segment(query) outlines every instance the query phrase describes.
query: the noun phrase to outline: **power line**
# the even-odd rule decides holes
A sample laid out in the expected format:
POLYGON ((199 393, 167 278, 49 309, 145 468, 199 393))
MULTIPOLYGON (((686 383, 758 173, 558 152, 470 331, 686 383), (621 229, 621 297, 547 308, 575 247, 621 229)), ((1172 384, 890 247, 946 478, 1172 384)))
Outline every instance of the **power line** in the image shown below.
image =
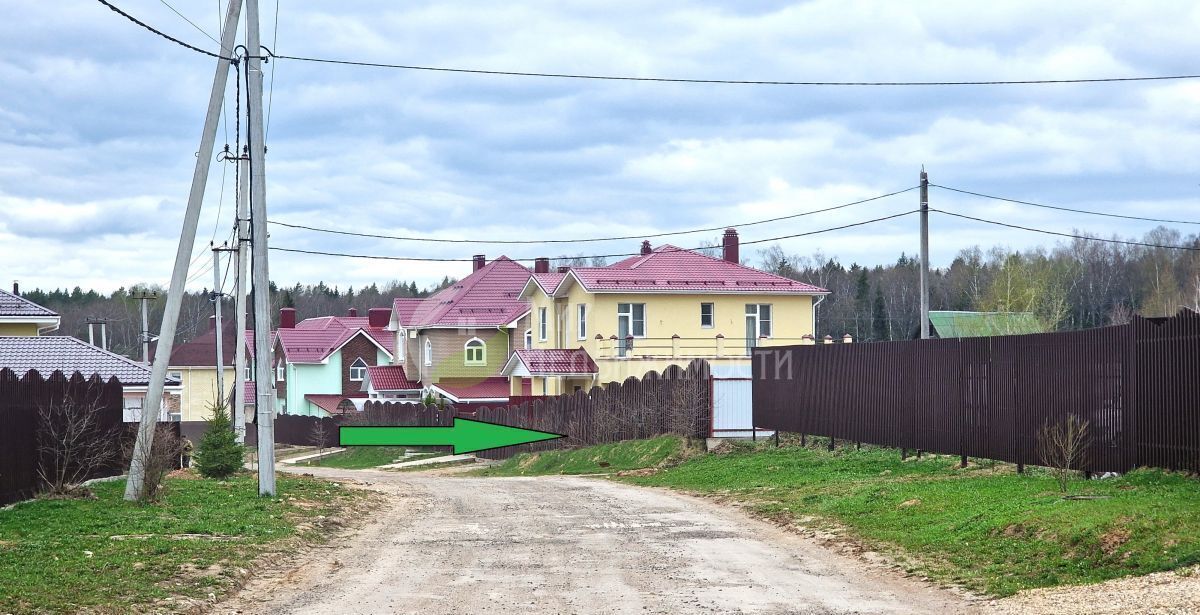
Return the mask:
POLYGON ((190 50, 215 58, 232 62, 236 61, 234 58, 228 57, 199 48, 167 34, 134 17, 128 13, 122 10, 107 0, 97 0, 98 2, 137 25, 165 39, 190 50))
POLYGON ((1164 219, 1094 211, 1057 206, 1038 203, 991 195, 937 184, 929 184, 932 186, 954 192, 985 198, 1041 208, 1092 215, 1116 218, 1164 223, 1200 225, 1200 221, 1164 219))
POLYGON ((399 236, 348 231, 292 223, 268 219, 268 223, 291 228, 334 234, 368 238, 435 243, 466 244, 564 244, 659 238, 678 235, 719 231, 732 227, 740 228, 781 221, 831 211, 899 195, 917 189, 919 185, 908 188, 825 208, 761 220, 703 228, 650 234, 591 238, 524 240, 494 240, 450 239, 408 236, 399 236))
POLYGON ((497 70, 411 65, 271 54, 272 58, 318 63, 418 71, 461 73, 481 75, 616 81, 742 85, 887 87, 932 86, 974 86, 1072 84, 1177 80, 1198 79, 1200 74, 1071 79, 1001 80, 960 81, 811 81, 749 80, 693 78, 639 77, 630 76, 497 70))
POLYGON ((220 41, 212 36, 205 30, 199 26, 165 0, 160 0, 160 2, 202 34, 211 40, 219 46, 221 46, 220 41))
MULTIPOLYGON (((269 250, 304 254, 380 260, 418 262, 470 262, 474 259, 453 258, 413 257, 381 255, 359 254, 269 246, 269 250)), ((742 241, 739 245, 750 245, 820 234, 870 224, 916 213, 920 210, 910 210, 904 212, 882 217, 806 232, 749 241, 742 241)), ((569 257, 590 259, 605 258, 622 258, 641 255, 640 252, 631 253, 588 255, 580 257, 569 257)), ((696 251, 714 248, 720 246, 700 246, 686 250, 696 251)), ((537 259, 527 257, 510 259, 516 261, 531 262, 537 259)))
POLYGON ((1070 238, 1084 240, 1146 247, 1192 251, 1200 252, 1200 247, 1181 246, 1157 244, 1127 240, 1111 239, 1046 230, 980 218, 938 209, 929 208, 933 211, 956 217, 994 225, 1033 232, 1070 238))
MULTIPOLYGON (((273 89, 276 63, 271 63, 270 78, 266 116, 264 131, 264 142, 269 136, 269 131, 273 101, 273 89)), ((279 0, 276 0, 273 31, 273 35, 271 49, 275 49, 277 44, 279 16, 279 0)))

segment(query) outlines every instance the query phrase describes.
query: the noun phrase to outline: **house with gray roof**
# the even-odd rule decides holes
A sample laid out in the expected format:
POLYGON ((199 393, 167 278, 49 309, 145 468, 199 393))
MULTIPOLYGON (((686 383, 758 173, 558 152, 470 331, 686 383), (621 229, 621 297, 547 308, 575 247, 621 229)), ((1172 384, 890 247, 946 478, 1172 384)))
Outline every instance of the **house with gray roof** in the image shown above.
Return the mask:
POLYGON ((35 336, 51 332, 58 329, 60 325, 60 316, 55 312, 21 297, 16 282, 12 293, 0 289, 0 336, 35 336))

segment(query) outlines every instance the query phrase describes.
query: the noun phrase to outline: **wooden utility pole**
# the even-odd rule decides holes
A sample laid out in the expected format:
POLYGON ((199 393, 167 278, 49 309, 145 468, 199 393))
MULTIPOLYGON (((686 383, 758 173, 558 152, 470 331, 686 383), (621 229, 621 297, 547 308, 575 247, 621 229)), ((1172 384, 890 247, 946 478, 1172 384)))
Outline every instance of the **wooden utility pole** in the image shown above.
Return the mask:
MULTIPOLYGON (((161 405, 169 357, 172 351, 183 297, 192 247, 195 239, 223 101, 230 63, 228 59, 218 59, 192 181, 163 316, 159 330, 159 340, 148 389, 135 442, 124 496, 127 501, 143 499, 145 483, 145 460, 149 459, 161 405)), ((221 51, 233 49, 242 0, 229 0, 221 37, 221 51)))
POLYGON ((152 340, 149 330, 148 305, 149 301, 159 299, 159 294, 142 290, 132 295, 132 298, 140 301, 141 305, 141 319, 142 323, 140 339, 142 346, 142 362, 149 365, 149 345, 152 340))
POLYGON ((252 262, 251 267, 254 292, 255 351, 259 486, 260 495, 274 496, 276 492, 274 461, 274 431, 275 397, 273 377, 272 351, 269 335, 271 321, 268 258, 268 241, 265 174, 265 152, 262 99, 263 95, 262 50, 260 45, 258 0, 246 0, 246 31, 249 129, 247 139, 249 149, 251 209, 252 262))
POLYGON ((245 274, 247 259, 249 182, 248 163, 243 152, 238 152, 239 177, 236 232, 237 240, 236 252, 234 253, 235 265, 234 291, 235 297, 235 324, 236 328, 234 364, 234 392, 233 396, 235 432, 239 443, 245 444, 245 391, 247 358, 246 353, 246 283, 245 274))
POLYGON ((921 227, 920 250, 920 320, 920 339, 930 339, 929 309, 929 239, 928 216, 929 211, 928 200, 928 176, 923 167, 920 176, 920 223, 921 227))

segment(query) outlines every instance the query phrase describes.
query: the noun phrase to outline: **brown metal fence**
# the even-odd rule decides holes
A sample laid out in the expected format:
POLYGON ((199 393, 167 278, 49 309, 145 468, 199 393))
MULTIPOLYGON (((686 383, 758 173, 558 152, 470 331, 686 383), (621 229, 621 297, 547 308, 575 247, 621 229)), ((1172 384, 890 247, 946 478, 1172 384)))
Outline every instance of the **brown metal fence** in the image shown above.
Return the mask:
POLYGON ((1200 470, 1200 315, 1186 309, 1174 317, 1158 319, 1135 318, 1130 324, 1088 330, 1016 336, 764 348, 756 351, 752 364, 755 426, 866 443, 1031 464, 1038 464, 1036 432, 1045 424, 1061 421, 1072 414, 1089 421, 1092 441, 1087 470, 1123 471, 1140 466, 1200 470))
MULTIPOLYGON (((122 424, 122 386, 115 378, 103 383, 96 375, 87 380, 77 372, 68 379, 60 372, 55 372, 45 379, 33 369, 18 379, 10 369, 0 369, 0 438, 0 505, 28 498, 35 494, 41 485, 38 475, 40 456, 38 450, 39 408, 72 400, 78 403, 96 403, 102 410, 100 429, 104 430, 120 428, 122 424)), ((123 471, 119 461, 111 467, 97 468, 93 477, 116 475, 123 471)))
POLYGON ((325 447, 338 447, 338 426, 346 424, 385 426, 452 426, 454 413, 452 409, 411 403, 369 401, 364 404, 363 410, 354 414, 320 418, 311 416, 281 415, 275 418, 275 439, 276 443, 306 446, 316 446, 316 435, 323 435, 325 447))

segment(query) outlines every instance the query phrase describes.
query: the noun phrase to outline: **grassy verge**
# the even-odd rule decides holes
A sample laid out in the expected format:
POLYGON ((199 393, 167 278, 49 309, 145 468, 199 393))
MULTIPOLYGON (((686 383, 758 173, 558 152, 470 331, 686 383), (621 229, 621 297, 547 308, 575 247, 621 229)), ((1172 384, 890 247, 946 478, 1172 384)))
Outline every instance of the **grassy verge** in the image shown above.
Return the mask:
MULTIPOLYGON (((372 468, 393 463, 402 458, 407 450, 418 450, 411 447, 371 446, 347 447, 345 451, 320 458, 307 460, 297 463, 297 465, 333 467, 343 469, 361 469, 372 468)), ((444 451, 426 450, 422 449, 427 455, 420 457, 412 457, 414 459, 445 455, 444 451)))
POLYGON ((628 441, 579 449, 547 451, 548 452, 520 454, 492 467, 480 470, 476 475, 489 476, 515 476, 557 474, 581 474, 604 473, 657 467, 682 459, 690 453, 685 440, 676 436, 663 436, 654 439, 628 441))
POLYGON ((742 445, 728 453, 698 456, 652 475, 621 477, 628 482, 718 495, 748 504, 751 510, 784 523, 846 530, 869 548, 890 552, 911 571, 1001 597, 1028 588, 1091 582, 1176 568, 1200 561, 1200 480, 1160 471, 1137 471, 1119 478, 1073 482, 1070 493, 1091 499, 1064 499, 1051 478, 1037 470, 1018 476, 1011 465, 975 461, 966 469, 957 468, 957 458, 930 457, 902 462, 894 449, 841 449, 831 452, 818 448, 753 446, 742 445))
POLYGON ((224 482, 182 478, 168 479, 162 501, 152 507, 123 502, 124 480, 94 485, 95 499, 34 500, 0 512, 0 613, 102 611, 106 609, 140 611, 151 605, 156 613, 176 610, 169 601, 178 596, 202 600, 236 585, 252 558, 272 550, 293 546, 299 541, 318 542, 326 536, 332 517, 364 502, 365 495, 326 481, 282 475, 278 479, 280 498, 259 498, 256 477, 247 475, 224 482))

